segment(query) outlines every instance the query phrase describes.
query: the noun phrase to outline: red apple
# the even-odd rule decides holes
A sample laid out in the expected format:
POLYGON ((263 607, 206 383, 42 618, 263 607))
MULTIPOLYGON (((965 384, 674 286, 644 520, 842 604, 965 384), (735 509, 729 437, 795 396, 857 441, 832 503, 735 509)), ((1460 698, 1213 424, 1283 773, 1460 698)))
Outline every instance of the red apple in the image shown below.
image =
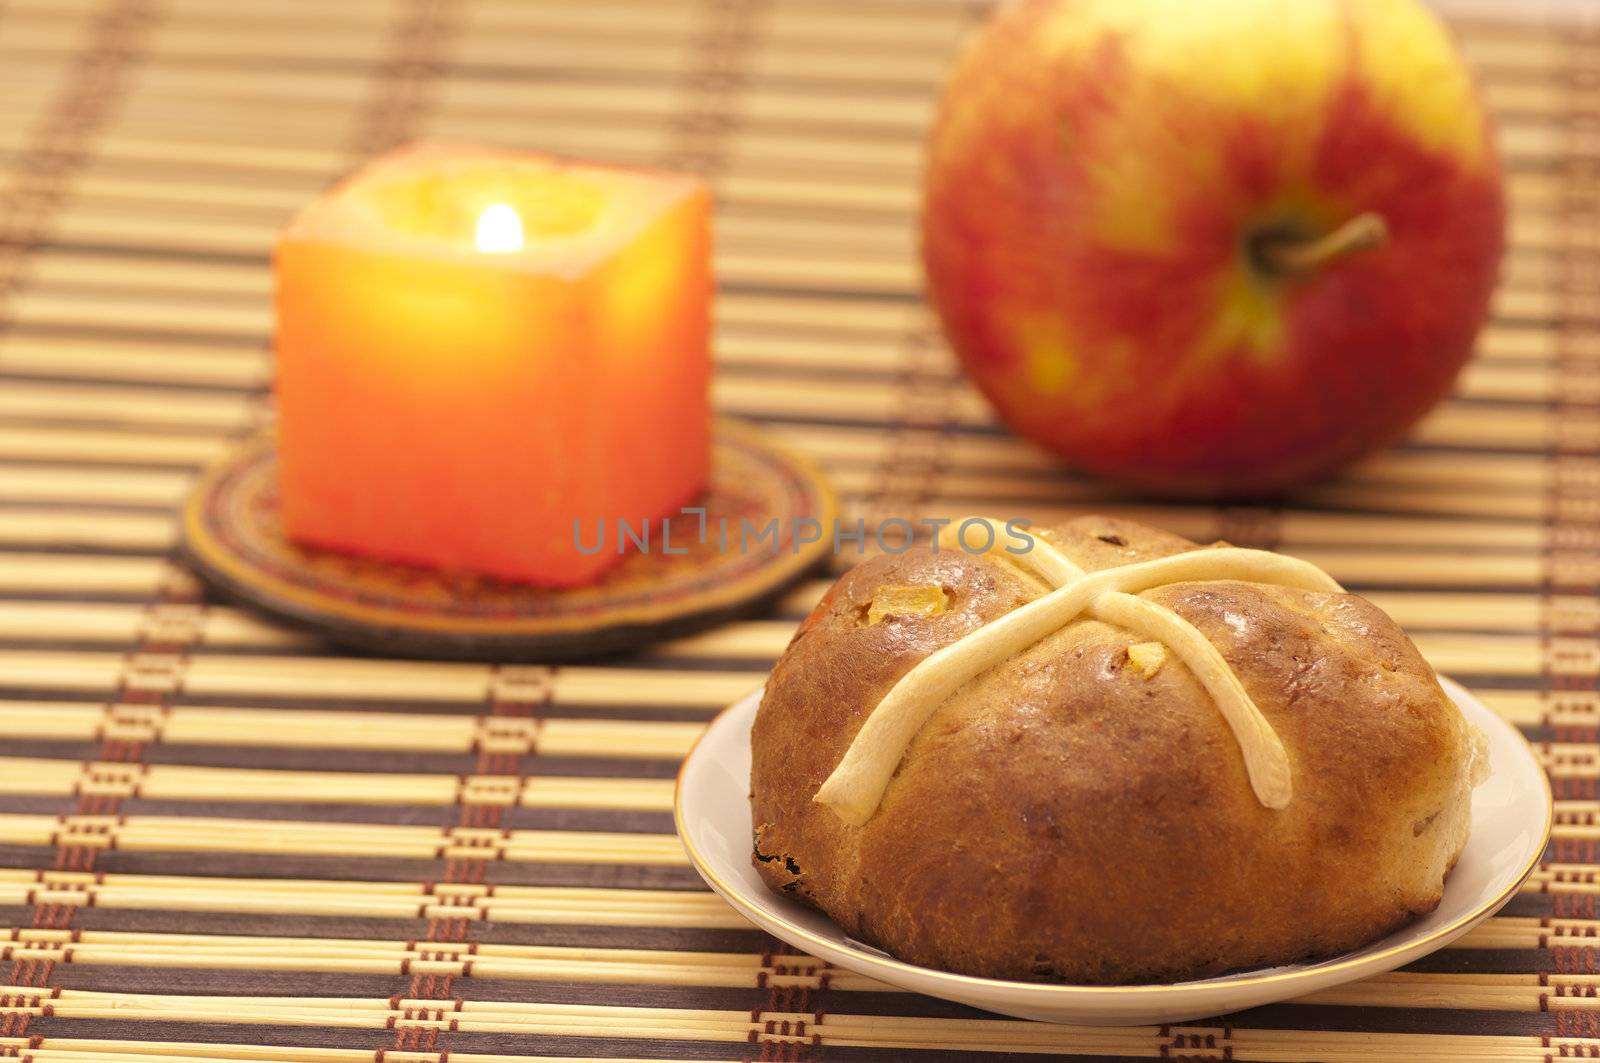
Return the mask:
POLYGON ((1246 496, 1270 492, 1325 473, 1400 435, 1449 391, 1487 311, 1503 244, 1504 204, 1500 166, 1478 96, 1443 26, 1415 0, 1032 0, 1004 8, 975 36, 952 74, 932 133, 925 182, 923 249, 931 299, 965 368, 1010 425, 1083 468, 1177 495, 1246 496))

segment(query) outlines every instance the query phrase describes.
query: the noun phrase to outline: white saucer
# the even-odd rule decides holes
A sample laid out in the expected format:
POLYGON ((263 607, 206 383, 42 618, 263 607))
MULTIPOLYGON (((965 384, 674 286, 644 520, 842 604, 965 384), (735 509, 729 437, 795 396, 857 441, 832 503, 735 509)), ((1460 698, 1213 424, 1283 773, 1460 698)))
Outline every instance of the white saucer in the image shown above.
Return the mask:
POLYGON ((1188 982, 1107 987, 1014 982, 961 975, 908 964, 852 939, 821 913, 768 890, 751 865, 752 828, 749 802, 750 732, 762 691, 755 691, 719 714, 691 751, 680 770, 675 801, 676 828, 691 861, 715 891, 757 926, 811 955, 887 984, 1013 1016, 1056 1022, 1095 1025, 1172 1023, 1229 1012, 1291 998, 1397 968, 1445 946, 1500 909, 1513 895, 1540 859, 1549 834, 1553 807, 1548 783, 1528 744, 1517 731, 1456 683, 1443 679, 1444 689, 1488 738, 1491 777, 1474 791, 1472 837, 1447 882, 1443 901, 1432 914, 1360 950, 1317 963, 1289 965, 1188 982))

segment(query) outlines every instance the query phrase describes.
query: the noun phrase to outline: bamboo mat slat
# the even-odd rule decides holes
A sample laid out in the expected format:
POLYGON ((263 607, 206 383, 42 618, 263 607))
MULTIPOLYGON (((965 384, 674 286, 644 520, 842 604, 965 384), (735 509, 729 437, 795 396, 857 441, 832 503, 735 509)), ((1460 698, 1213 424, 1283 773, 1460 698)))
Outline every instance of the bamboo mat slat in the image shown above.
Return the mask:
POLYGON ((1400 446, 1273 506, 1205 507, 1146 501, 1072 474, 1006 432, 956 370, 920 297, 916 217, 921 145, 938 84, 982 3, 880 0, 343 0, 3 0, 0 4, 0 1057, 43 1063, 520 1063, 721 1060, 852 1063, 1013 1058, 1515 1063, 1600 1057, 1600 301, 1600 7, 1578 22, 1537 21, 1514 6, 1454 23, 1498 126, 1513 219, 1495 312, 1455 393, 1400 446), (707 718, 759 682, 848 555, 758 616, 618 659, 558 668, 363 659, 216 600, 173 561, 173 508, 198 470, 270 419, 271 241, 292 210, 372 153, 416 137, 528 147, 701 171, 717 193, 716 405, 766 426, 825 465, 851 517, 1004 513, 1043 522, 1104 508, 1194 537, 1278 548, 1316 562, 1396 616, 1436 668, 1459 677, 1532 739, 1558 799, 1551 850, 1511 906, 1448 949, 1410 969, 1241 1015, 1182 1026, 1087 1029, 1016 1022, 901 992, 797 954, 753 929, 697 880, 670 831, 672 775, 707 718))

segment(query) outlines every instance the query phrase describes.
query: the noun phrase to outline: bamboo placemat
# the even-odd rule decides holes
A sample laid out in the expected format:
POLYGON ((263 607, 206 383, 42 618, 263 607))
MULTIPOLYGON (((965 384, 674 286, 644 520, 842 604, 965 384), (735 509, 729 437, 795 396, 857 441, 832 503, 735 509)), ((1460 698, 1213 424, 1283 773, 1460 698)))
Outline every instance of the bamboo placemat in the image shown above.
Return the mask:
POLYGON ((1457 24, 1499 119, 1514 203, 1514 242, 1494 321, 1456 396, 1400 447, 1279 509, 1138 504, 1064 472, 1002 431, 956 373, 919 298, 912 223, 920 142, 938 82, 976 6, 744 0, 274 0, 0 0, 0 797, 0 1054, 47 1063, 128 1063, 149 1059, 473 1063, 549 1058, 773 1060, 872 1063, 927 1057, 990 1063, 1018 1053, 1072 1059, 1527 1061, 1600 1054, 1600 744, 1600 417, 1600 31, 1469 18, 1457 24), (796 954, 749 928, 699 884, 670 833, 670 777, 703 720, 760 680, 822 584, 806 584, 770 616, 663 646, 631 661, 557 668, 358 659, 204 598, 171 560, 175 506, 198 467, 261 424, 267 412, 270 238, 291 209, 370 153, 414 136, 501 143, 704 171, 719 194, 716 400, 723 411, 760 420, 826 463, 853 517, 1013 510, 1045 520, 1093 505, 1191 534, 1286 549, 1319 563, 1401 619, 1436 666, 1464 681, 1535 741, 1556 782, 1557 822, 1548 857, 1509 909, 1409 971, 1193 1026, 1086 1030, 1010 1021, 898 992, 796 954))

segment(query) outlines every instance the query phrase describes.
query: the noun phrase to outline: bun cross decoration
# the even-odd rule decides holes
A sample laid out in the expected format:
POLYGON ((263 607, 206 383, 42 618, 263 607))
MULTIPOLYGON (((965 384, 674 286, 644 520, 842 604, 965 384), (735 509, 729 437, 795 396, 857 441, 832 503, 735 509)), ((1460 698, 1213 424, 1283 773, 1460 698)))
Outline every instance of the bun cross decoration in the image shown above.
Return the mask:
MULTIPOLYGON (((997 547, 1001 537, 992 534, 986 555, 1016 569, 1046 593, 984 625, 926 657, 901 678, 870 713, 841 760, 814 797, 847 824, 862 825, 873 815, 908 746, 943 702, 967 682, 1084 616, 1129 629, 1141 638, 1163 644, 1193 673, 1215 702, 1238 743, 1254 794, 1266 809, 1285 809, 1293 796, 1291 770, 1283 744, 1219 651, 1190 623, 1171 610, 1138 596, 1140 592, 1180 582, 1236 580, 1338 594, 1344 588, 1311 563, 1267 551, 1229 547, 1205 548, 1089 573, 1037 535, 1029 552, 1014 554, 997 547)), ((941 545, 953 545, 958 522, 942 529, 941 545)), ((992 533, 997 523, 986 518, 973 518, 988 523, 992 533)))

